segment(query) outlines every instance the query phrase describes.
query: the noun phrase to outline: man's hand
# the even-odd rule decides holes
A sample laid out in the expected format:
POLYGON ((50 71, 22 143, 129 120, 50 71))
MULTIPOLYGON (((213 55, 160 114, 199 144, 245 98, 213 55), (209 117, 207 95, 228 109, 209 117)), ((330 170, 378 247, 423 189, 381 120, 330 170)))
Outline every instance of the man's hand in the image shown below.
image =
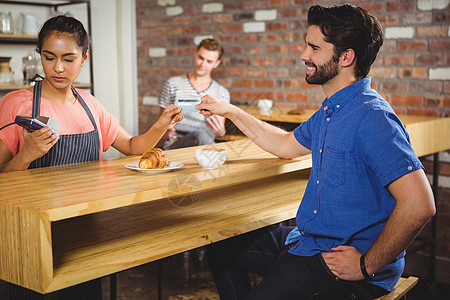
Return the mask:
POLYGON ((213 133, 215 137, 219 137, 225 135, 226 132, 224 124, 225 122, 224 118, 219 116, 213 115, 215 116, 207 117, 206 118, 206 123, 213 133))
POLYGON ((201 97, 201 103, 196 105, 195 108, 199 110, 201 114, 205 115, 206 116, 218 115, 220 116, 227 117, 227 116, 235 106, 230 104, 230 103, 223 101, 217 99, 208 95, 201 97))
POLYGON ((360 258, 362 254, 355 247, 350 246, 341 245, 331 249, 336 252, 328 252, 322 253, 323 258, 333 273, 341 279, 351 281, 357 281, 365 279, 360 268, 360 258))

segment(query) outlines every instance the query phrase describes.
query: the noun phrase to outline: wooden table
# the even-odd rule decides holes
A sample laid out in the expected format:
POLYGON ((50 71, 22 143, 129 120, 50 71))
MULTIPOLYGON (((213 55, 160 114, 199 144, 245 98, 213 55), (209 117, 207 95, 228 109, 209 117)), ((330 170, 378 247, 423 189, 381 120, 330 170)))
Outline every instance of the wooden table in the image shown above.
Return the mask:
POLYGON ((295 109, 283 107, 280 107, 275 104, 270 111, 264 111, 255 106, 238 105, 238 107, 242 109, 257 118, 264 121, 273 122, 280 122, 295 123, 299 124, 305 121, 311 117, 316 111, 312 109, 295 109))
MULTIPOLYGON (((311 165, 310 155, 291 160, 279 159, 258 148, 248 139, 217 145, 228 150, 228 160, 220 170, 204 171, 195 161, 194 154, 196 147, 168 151, 170 160, 184 163, 185 167, 169 173, 143 174, 125 168, 125 164, 137 161, 139 157, 133 156, 101 161, 0 174, 0 279, 43 293, 47 293, 121 271, 136 266, 286 220, 294 217, 305 189, 311 165)), ((450 125, 449 118, 408 117, 402 119, 408 130, 416 153, 420 156, 450 148, 450 125)))
MULTIPOLYGON (((450 149, 450 118, 445 118, 422 116, 398 115, 410 135, 411 143, 418 157, 440 152, 450 149)), ((317 111, 309 109, 293 111, 297 113, 292 113, 293 109, 274 106, 269 113, 264 112, 254 106, 247 106, 239 105, 239 107, 260 120, 271 122, 282 122, 299 124, 307 120, 317 111)))
POLYGON ((170 160, 184 163, 184 167, 173 172, 145 174, 127 169, 125 164, 139 160, 139 155, 115 159, 0 174, 0 279, 43 293, 47 293, 127 269, 286 220, 294 218, 305 188, 311 165, 310 155, 291 160, 279 159, 261 149, 248 140, 216 144, 228 150, 228 160, 219 170, 205 171, 197 164, 194 157, 195 147, 168 151, 170 160))

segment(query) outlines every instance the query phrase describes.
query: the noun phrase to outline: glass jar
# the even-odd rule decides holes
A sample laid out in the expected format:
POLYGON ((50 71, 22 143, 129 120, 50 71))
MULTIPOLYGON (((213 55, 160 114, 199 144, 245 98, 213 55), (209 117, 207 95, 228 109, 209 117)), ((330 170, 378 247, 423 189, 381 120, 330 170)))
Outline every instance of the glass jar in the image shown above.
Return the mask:
POLYGON ((14 25, 13 18, 11 12, 0 12, 0 33, 8 34, 12 34, 14 33, 13 26, 14 25))
POLYGON ((33 79, 37 72, 37 60, 35 56, 30 54, 30 55, 23 57, 23 82, 26 86, 31 84, 33 79))

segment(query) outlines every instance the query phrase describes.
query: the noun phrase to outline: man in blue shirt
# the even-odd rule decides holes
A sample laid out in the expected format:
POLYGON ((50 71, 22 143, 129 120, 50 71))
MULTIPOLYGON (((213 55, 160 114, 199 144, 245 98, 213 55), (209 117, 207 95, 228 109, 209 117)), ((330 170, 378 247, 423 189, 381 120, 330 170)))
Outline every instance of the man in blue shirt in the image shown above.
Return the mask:
POLYGON ((404 268, 404 251, 435 213, 434 199, 422 165, 412 149, 407 132, 389 104, 370 86, 371 82, 367 75, 383 42, 381 23, 363 9, 349 5, 334 6, 327 8, 316 5, 310 8, 308 15, 308 31, 306 37, 306 48, 300 57, 306 64, 306 82, 321 85, 326 97, 320 109, 308 120, 291 132, 287 132, 258 120, 233 105, 205 96, 197 107, 206 115, 217 114, 228 118, 258 145, 267 151, 282 158, 292 158, 311 153, 313 162, 310 178, 296 218, 296 227, 271 227, 212 245, 208 253, 210 265, 221 299, 371 299, 385 294, 393 289, 404 268), (263 280, 252 290, 246 271, 255 272, 264 276, 263 280))

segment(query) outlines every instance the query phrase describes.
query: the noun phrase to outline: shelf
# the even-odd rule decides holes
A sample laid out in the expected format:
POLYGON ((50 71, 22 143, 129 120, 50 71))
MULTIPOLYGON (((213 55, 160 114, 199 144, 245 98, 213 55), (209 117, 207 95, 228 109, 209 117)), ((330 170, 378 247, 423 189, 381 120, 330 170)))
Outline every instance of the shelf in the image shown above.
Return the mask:
POLYGON ((308 173, 299 171, 198 194, 195 197, 195 204, 190 202, 186 205, 176 206, 172 203, 184 203, 182 199, 163 199, 156 201, 54 222, 51 226, 53 246, 53 277, 45 292, 50 292, 140 265, 228 238, 246 232, 294 218, 300 201, 299 195, 303 194, 308 180, 308 173), (254 190, 259 190, 260 197, 254 197, 254 190), (271 200, 277 198, 276 204, 271 200))
POLYGON ((7 0, 3 1, 0 1, 0 3, 9 4, 20 5, 24 5, 45 6, 51 6, 66 5, 70 4, 83 3, 90 2, 90 0, 50 0, 46 1, 26 0, 17 1, 11 0, 7 0))
MULTIPOLYGON (((13 84, 3 85, 0 85, 0 91, 11 91, 16 90, 29 88, 31 86, 29 85, 25 85, 17 83, 13 84)), ((89 83, 74 83, 74 86, 78 88, 91 88, 91 84, 89 83)))
POLYGON ((6 34, 0 33, 0 42, 7 43, 11 43, 30 44, 35 44, 38 40, 37 36, 33 35, 15 34, 6 34))
MULTIPOLYGON (((40 0, 23 0, 19 1, 15 0, 12 1, 8 0, 0 0, 0 4, 13 5, 38 6, 48 7, 51 8, 56 12, 59 6, 63 6, 77 4, 86 4, 87 22, 87 31, 89 36, 91 36, 91 13, 90 0, 46 0, 48 1, 40 0)), ((34 35, 14 34, 6 34, 0 33, 0 44, 16 44, 31 45, 35 46, 38 41, 38 36, 34 35)), ((83 84, 75 85, 76 87, 85 88, 90 88, 90 93, 94 95, 93 80, 93 67, 92 52, 89 59, 90 71, 90 84, 83 84)), ((10 85, 0 85, 0 91, 6 91, 19 89, 28 87, 20 84, 12 84, 10 85)))

